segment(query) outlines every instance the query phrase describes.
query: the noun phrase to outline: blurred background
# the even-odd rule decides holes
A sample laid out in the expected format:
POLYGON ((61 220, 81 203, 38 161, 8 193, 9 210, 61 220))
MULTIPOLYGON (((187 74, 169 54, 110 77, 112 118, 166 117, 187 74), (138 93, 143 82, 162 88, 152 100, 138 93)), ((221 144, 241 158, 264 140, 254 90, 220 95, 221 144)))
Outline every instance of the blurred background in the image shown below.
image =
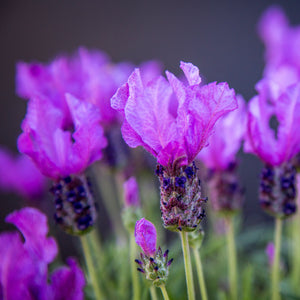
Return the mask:
MULTIPOLYGON (((239 1, 227 0, 194 1, 160 0, 145 1, 59 0, 2 0, 0 6, 0 27, 1 47, 0 64, 1 68, 0 93, 0 144, 17 153, 16 140, 21 131, 20 124, 26 112, 26 102, 15 95, 15 66, 18 61, 30 62, 35 61, 48 62, 60 53, 72 53, 80 46, 104 50, 114 62, 129 61, 138 64, 144 60, 155 59, 160 60, 169 71, 179 74, 179 60, 189 61, 198 66, 206 81, 227 81, 229 85, 248 100, 255 94, 254 85, 261 77, 264 62, 263 57, 264 50, 256 31, 256 24, 264 10, 272 4, 278 4, 284 9, 292 24, 300 24, 300 0, 269 1, 265 0, 239 1)), ((242 183, 246 189, 246 198, 242 220, 243 226, 251 226, 258 223, 272 221, 260 209, 257 201, 258 179, 261 165, 257 158, 246 154, 240 154, 240 169, 242 183)), ((17 195, 1 193, 0 226, 4 228, 4 217, 14 209, 20 208, 23 203, 17 195)))

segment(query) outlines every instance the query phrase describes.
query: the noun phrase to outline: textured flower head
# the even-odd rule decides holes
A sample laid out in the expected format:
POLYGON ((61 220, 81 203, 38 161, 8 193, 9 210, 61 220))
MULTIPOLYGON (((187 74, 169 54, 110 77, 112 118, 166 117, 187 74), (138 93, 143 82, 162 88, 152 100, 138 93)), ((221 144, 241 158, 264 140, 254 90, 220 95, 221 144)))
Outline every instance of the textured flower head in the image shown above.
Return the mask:
MULTIPOLYGON (((68 113, 68 106, 65 99, 65 93, 69 93, 80 99, 93 104, 99 108, 102 124, 107 125, 111 124, 117 121, 119 117, 115 110, 110 107, 110 99, 120 85, 124 83, 134 68, 132 64, 126 63, 113 64, 105 53, 98 51, 90 51, 84 48, 79 48, 77 52, 72 56, 59 56, 48 64, 34 63, 29 64, 21 62, 17 64, 16 86, 18 95, 26 99, 30 99, 37 96, 51 99, 51 102, 57 107, 68 113)), ((157 73, 159 69, 157 63, 152 62, 142 65, 151 75, 151 72, 157 73)))
POLYGON ((69 121, 64 112, 56 107, 47 99, 36 97, 30 100, 26 116, 22 124, 22 128, 23 132, 18 139, 18 145, 20 152, 24 153, 30 156, 44 175, 55 179, 82 172, 92 163, 101 158, 101 151, 107 144, 103 134, 103 130, 99 123, 101 117, 98 109, 90 103, 80 101, 71 95, 66 93, 66 102, 71 113, 72 118, 72 122, 69 121))
POLYGON ((246 131, 246 114, 247 114, 245 101, 241 96, 237 96, 239 108, 234 111, 229 113, 219 120, 217 122, 215 126, 215 131, 209 139, 209 145, 201 151, 197 157, 199 159, 204 163, 207 168, 222 171, 228 169, 229 166, 236 161, 236 155, 241 146, 242 141, 244 138, 246 131))
POLYGON ((128 206, 132 206, 136 207, 140 206, 140 200, 139 196, 138 185, 136 180, 135 177, 131 177, 123 184, 124 192, 124 198, 125 204, 128 208, 128 206))
POLYGON ((57 246, 55 240, 47 237, 48 229, 46 216, 34 208, 25 208, 21 210, 14 212, 7 217, 6 221, 13 224, 19 229, 23 236, 23 239, 18 232, 0 234, 0 241, 1 245, 0 252, 0 294, 4 299, 11 300, 28 300, 35 299, 48 300, 67 299, 78 300, 83 299, 83 289, 85 282, 83 273, 74 260, 70 259, 67 261, 69 266, 56 269, 48 279, 48 264, 52 262, 57 254, 57 246), (22 239, 26 240, 23 243, 22 239))
POLYGON ((300 134, 299 130, 300 118, 300 84, 294 85, 288 88, 279 95, 277 99, 273 98, 270 91, 271 89, 269 81, 262 81, 260 86, 259 95, 255 97, 249 102, 247 128, 247 135, 244 150, 248 152, 254 153, 264 162, 272 166, 278 166, 291 160, 300 150, 300 134), (274 131, 270 126, 270 122, 273 120, 277 121, 277 127, 274 131))
POLYGON ((135 238, 136 242, 142 249, 146 256, 153 256, 156 252, 156 247, 157 235, 155 227, 152 223, 144 218, 142 218, 142 219, 136 222, 135 231, 135 238))
POLYGON ((26 198, 30 199, 37 198, 42 195, 45 187, 46 179, 37 168, 30 158, 25 155, 21 155, 15 156, 7 150, 0 148, 0 188, 5 191, 9 191, 14 192, 26 198))
POLYGON ((169 72, 165 72, 168 80, 161 76, 145 83, 142 70, 136 69, 130 76, 127 83, 120 88, 111 100, 112 107, 122 112, 124 117, 122 132, 124 139, 130 147, 142 146, 156 157, 161 165, 172 168, 176 166, 189 165, 200 151, 205 146, 217 120, 226 113, 237 108, 237 103, 234 91, 228 87, 227 83, 211 83, 200 87, 201 80, 198 68, 190 63, 181 62, 180 66, 186 77, 189 84, 186 85, 169 72))

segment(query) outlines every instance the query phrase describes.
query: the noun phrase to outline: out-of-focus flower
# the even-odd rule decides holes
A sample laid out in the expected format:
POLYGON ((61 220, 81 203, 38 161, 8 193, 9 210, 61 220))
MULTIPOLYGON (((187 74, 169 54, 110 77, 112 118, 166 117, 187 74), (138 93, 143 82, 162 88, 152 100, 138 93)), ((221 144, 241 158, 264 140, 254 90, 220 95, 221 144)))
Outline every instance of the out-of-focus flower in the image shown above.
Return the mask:
POLYGON ((275 85, 267 80, 260 82, 259 95, 254 97, 249 103, 248 116, 248 127, 247 136, 244 148, 246 152, 250 152, 255 154, 266 164, 261 175, 260 198, 260 202, 263 208, 269 213, 277 217, 286 217, 295 213, 296 209, 295 196, 296 198, 295 175, 296 172, 292 162, 293 157, 300 151, 300 136, 299 132, 300 118, 300 84, 293 85, 289 87, 276 98, 271 92, 270 84, 275 85), (269 127, 273 120, 277 123, 272 126, 276 128, 269 127))
POLYGON ((48 229, 46 216, 34 208, 25 208, 19 211, 15 211, 6 218, 6 221, 15 225, 21 231, 22 237, 18 232, 0 234, 0 241, 1 245, 0 252, 0 293, 1 299, 14 300, 30 300, 34 299, 49 300, 66 299, 79 300, 84 298, 83 292, 83 288, 85 284, 84 274, 73 259, 68 260, 68 267, 61 267, 57 269, 48 278, 48 264, 52 262, 57 254, 57 246, 55 240, 47 237, 48 229))
POLYGON ((300 81, 300 56, 299 52, 300 42, 300 26, 292 27, 282 9, 277 6, 270 6, 264 13, 259 23, 258 30, 261 38, 265 45, 265 55, 266 65, 264 71, 264 80, 269 80, 277 84, 275 85, 270 85, 270 89, 271 93, 275 93, 274 97, 278 98, 283 91, 288 87, 295 84, 300 81))
POLYGON ((68 120, 63 112, 57 108, 47 99, 43 99, 36 97, 30 100, 28 104, 28 110, 22 125, 23 132, 18 139, 18 145, 20 152, 24 153, 31 157, 43 174, 53 179, 55 183, 52 190, 55 197, 56 217, 56 221, 67 231, 71 233, 81 233, 92 226, 96 217, 96 213, 95 204, 90 189, 89 184, 83 173, 87 167, 102 156, 101 151, 107 144, 101 125, 99 124, 100 116, 99 110, 93 104, 81 101, 69 94, 66 94, 66 99, 72 118, 72 123, 68 120))
POLYGON ((135 261, 139 266, 138 271, 145 274, 147 280, 151 280, 155 286, 159 286, 165 284, 168 276, 169 271, 169 267, 174 259, 168 260, 168 250, 163 254, 160 246, 157 250, 156 244, 157 240, 157 235, 155 227, 151 222, 143 218, 136 222, 135 231, 135 239, 137 244, 141 247, 143 251, 140 255, 141 260, 136 259, 135 261))
POLYGON ((274 260, 275 251, 275 247, 273 242, 269 242, 271 243, 268 243, 266 248, 265 251, 267 255, 268 259, 269 266, 272 267, 274 260))
MULTIPOLYGON (((110 107, 110 99, 120 85, 124 83, 132 71, 134 67, 131 63, 122 63, 114 64, 104 52, 88 50, 82 47, 72 56, 63 55, 59 56, 48 64, 34 63, 29 64, 21 62, 17 64, 16 86, 18 95, 26 99, 30 99, 37 96, 49 98, 54 105, 67 113, 68 107, 65 97, 65 93, 69 93, 82 100, 93 104, 98 107, 101 119, 101 124, 106 126, 118 121, 118 114, 110 107)), ((160 72, 159 64, 153 61, 142 64, 141 68, 145 69, 148 78, 160 72)))
POLYGON ((186 85, 167 70, 166 74, 168 80, 161 76, 155 78, 147 83, 143 78, 143 72, 136 68, 127 81, 116 93, 111 100, 112 107, 121 112, 124 117, 122 132, 124 139, 130 147, 142 146, 157 158, 158 164, 157 173, 161 186, 161 209, 164 226, 171 230, 184 230, 191 231, 196 229, 204 215, 202 205, 205 200, 201 198, 199 180, 196 174, 196 167, 193 161, 202 148, 206 146, 217 120, 228 112, 237 108, 237 102, 234 91, 228 87, 227 83, 211 83, 200 87, 201 80, 198 68, 190 63, 181 62, 180 66, 184 73, 187 80, 186 85))
POLYGON ((137 181, 136 181, 135 177, 131 177, 126 181, 125 181, 123 185, 124 191, 124 196, 125 206, 133 206, 137 207, 140 206, 140 199, 139 194, 137 181))
POLYGON ((27 156, 22 154, 17 156, 15 156, 7 150, 3 148, 0 148, 0 188, 5 191, 14 192, 28 199, 36 199, 42 195, 44 191, 45 187, 46 179, 41 173, 32 161, 27 156))
POLYGON ((185 85, 170 72, 166 72, 168 82, 164 77, 160 76, 147 83, 144 82, 140 70, 136 69, 130 76, 127 83, 120 88, 111 100, 112 107, 122 112, 124 116, 122 131, 123 137, 130 147, 142 146, 156 157, 159 163, 165 167, 172 168, 191 164, 201 149, 207 145, 207 141, 217 120, 226 113, 237 108, 237 103, 234 92, 226 83, 215 84, 215 82, 201 87, 198 68, 189 63, 181 62, 181 67, 190 85, 185 85))
POLYGON ((216 122, 215 131, 209 139, 209 145, 198 154, 197 158, 201 160, 207 169, 207 177, 209 197, 211 201, 213 209, 218 212, 223 212, 227 213, 237 211, 241 208, 242 196, 242 192, 237 175, 237 164, 238 166, 236 155, 241 146, 241 144, 246 132, 246 106, 245 102, 241 96, 237 96, 239 108, 234 111, 229 113, 216 122))

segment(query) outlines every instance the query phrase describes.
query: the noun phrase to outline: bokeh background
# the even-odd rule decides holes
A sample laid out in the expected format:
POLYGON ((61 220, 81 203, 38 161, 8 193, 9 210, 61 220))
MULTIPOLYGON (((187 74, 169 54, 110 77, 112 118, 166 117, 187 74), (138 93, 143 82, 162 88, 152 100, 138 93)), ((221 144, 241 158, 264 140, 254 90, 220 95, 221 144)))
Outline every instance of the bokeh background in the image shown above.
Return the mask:
MULTIPOLYGON (((130 1, 118 0, 2 0, 0 6, 0 36, 1 40, 0 57, 0 144, 17 153, 16 139, 20 133, 20 124, 26 112, 26 102, 15 95, 15 66, 18 61, 38 61, 47 62, 60 53, 72 53, 80 46, 102 50, 108 53, 114 62, 129 61, 138 64, 144 60, 159 59, 167 69, 178 75, 180 60, 192 62, 199 67, 201 73, 207 81, 226 81, 248 101, 255 93, 254 85, 260 79, 263 68, 263 46, 257 35, 256 24, 264 10, 271 5, 278 4, 284 9, 292 24, 300 24, 300 0, 269 1, 265 0, 238 1, 228 0, 193 0, 174 0, 130 1)), ((242 221, 244 227, 250 226, 272 220, 260 211, 257 201, 258 178, 261 166, 257 158, 250 155, 241 154, 240 170, 242 182, 246 189, 246 197, 242 221)), ((22 202, 16 195, 1 193, 0 208, 0 228, 5 228, 4 217, 13 210, 21 206, 22 202)))

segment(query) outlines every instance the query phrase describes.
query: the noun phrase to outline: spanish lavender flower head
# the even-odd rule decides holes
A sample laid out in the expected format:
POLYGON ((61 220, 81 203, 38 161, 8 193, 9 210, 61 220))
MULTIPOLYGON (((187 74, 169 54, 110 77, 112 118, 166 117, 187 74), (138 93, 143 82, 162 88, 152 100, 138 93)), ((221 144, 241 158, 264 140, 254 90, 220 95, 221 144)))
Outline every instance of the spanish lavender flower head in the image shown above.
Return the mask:
POLYGON ((300 150, 300 135, 298 130, 300 122, 300 84, 293 85, 289 87, 276 98, 271 91, 270 84, 275 85, 275 83, 264 79, 260 84, 259 95, 254 97, 249 103, 248 116, 248 128, 244 150, 255 154, 266 164, 261 173, 260 201, 263 209, 272 215, 281 218, 290 216, 296 212, 296 206, 295 199, 296 195, 295 178, 296 172, 292 160, 300 150), (270 122, 276 121, 272 129, 270 126, 270 122))
POLYGON ((39 198, 43 194, 45 187, 46 179, 41 173, 35 165, 27 155, 21 154, 15 156, 10 152, 4 148, 0 148, 0 188, 5 191, 15 192, 23 197, 31 200, 39 198))
POLYGON ((101 125, 99 124, 100 118, 99 110, 93 104, 81 101, 69 94, 66 94, 66 99, 72 118, 72 122, 69 121, 63 111, 54 106, 49 99, 42 99, 39 97, 35 97, 28 102, 28 110, 22 125, 23 132, 18 139, 18 145, 20 152, 27 154, 35 163, 40 170, 44 175, 53 179, 54 183, 52 191, 55 197, 54 201, 56 209, 55 219, 66 231, 76 234, 83 232, 92 226, 96 217, 96 213, 94 201, 89 188, 89 184, 83 174, 87 167, 102 156, 101 151, 107 144, 101 125))
POLYGON ((157 236, 155 226, 149 221, 143 218, 136 222, 135 231, 135 238, 136 242, 142 249, 144 253, 140 253, 140 260, 136 258, 135 262, 140 266, 136 269, 145 274, 146 278, 151 281, 155 286, 159 286, 166 283, 169 272, 169 267, 174 259, 168 259, 168 249, 163 253, 160 247, 156 247, 157 236))
POLYGON ((161 76, 155 78, 151 81, 145 82, 142 71, 136 68, 127 81, 116 93, 111 100, 112 107, 121 112, 124 117, 122 132, 123 137, 129 146, 133 147, 142 146, 157 158, 158 164, 157 172, 161 185, 161 209, 164 226, 171 230, 195 230, 204 215, 202 205, 205 201, 201 196, 199 181, 196 174, 196 168, 193 162, 200 150, 206 146, 210 135, 217 120, 228 112, 237 108, 237 102, 234 91, 228 87, 227 83, 211 83, 200 87, 201 80, 198 68, 190 63, 181 62, 180 66, 186 77, 188 84, 184 84, 171 73, 166 71, 167 79, 161 76))
POLYGON ((207 170, 207 174, 206 179, 208 183, 208 190, 213 209, 218 212, 227 214, 240 210, 242 201, 242 190, 239 183, 237 172, 237 168, 238 164, 236 156, 246 132, 246 106, 245 102, 241 96, 237 96, 239 108, 234 111, 229 113, 222 118, 218 120, 215 126, 215 132, 209 137, 209 145, 200 152, 197 157, 203 163, 207 170))
POLYGON ((6 221, 15 225, 21 231, 22 237, 18 232, 0 234, 1 249, 0 250, 0 282, 0 297, 9 300, 30 300, 34 299, 49 300, 66 299, 79 300, 84 298, 83 291, 85 283, 84 274, 73 259, 68 259, 68 267, 58 267, 49 277, 48 272, 48 264, 52 262, 57 254, 57 246, 55 240, 51 237, 47 237, 48 229, 46 216, 34 208, 24 208, 7 216, 6 221))

